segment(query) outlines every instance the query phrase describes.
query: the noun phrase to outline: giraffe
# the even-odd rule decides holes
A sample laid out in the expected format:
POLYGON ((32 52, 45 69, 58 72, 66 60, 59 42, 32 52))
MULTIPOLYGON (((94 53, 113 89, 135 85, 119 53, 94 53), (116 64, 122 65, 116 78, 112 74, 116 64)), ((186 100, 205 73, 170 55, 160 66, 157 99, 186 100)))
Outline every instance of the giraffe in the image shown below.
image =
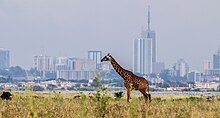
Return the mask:
POLYGON ((136 89, 134 90, 139 90, 143 95, 145 99, 145 101, 148 101, 148 97, 150 102, 151 100, 151 94, 149 92, 149 84, 147 80, 145 78, 137 76, 130 71, 127 70, 121 67, 116 61, 110 54, 108 54, 100 60, 102 61, 100 62, 106 61, 110 61, 113 67, 116 71, 124 80, 124 86, 126 87, 127 91, 127 102, 129 102, 130 96, 130 94, 131 90, 136 89), (146 91, 147 88, 147 93, 146 91))

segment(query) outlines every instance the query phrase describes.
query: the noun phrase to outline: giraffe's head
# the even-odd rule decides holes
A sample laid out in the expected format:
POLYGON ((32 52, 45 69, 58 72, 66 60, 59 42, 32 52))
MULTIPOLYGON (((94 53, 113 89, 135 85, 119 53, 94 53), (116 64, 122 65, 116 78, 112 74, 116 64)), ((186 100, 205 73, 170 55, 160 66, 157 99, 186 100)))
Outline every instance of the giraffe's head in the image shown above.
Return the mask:
POLYGON ((111 61, 112 59, 111 55, 108 53, 108 55, 107 55, 101 59, 101 62, 106 61, 111 61))

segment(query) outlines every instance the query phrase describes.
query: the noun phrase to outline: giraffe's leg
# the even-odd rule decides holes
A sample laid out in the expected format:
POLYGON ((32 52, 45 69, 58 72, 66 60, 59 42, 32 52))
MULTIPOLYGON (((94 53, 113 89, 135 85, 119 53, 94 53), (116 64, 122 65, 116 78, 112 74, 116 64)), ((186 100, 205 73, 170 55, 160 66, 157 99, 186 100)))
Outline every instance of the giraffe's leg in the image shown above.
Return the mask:
POLYGON ((149 95, 146 93, 145 89, 143 89, 139 91, 143 94, 143 95, 145 99, 146 103, 148 100, 149 95))
POLYGON ((127 88, 127 102, 129 102, 130 96, 130 88, 127 88))
POLYGON ((148 94, 147 92, 149 100, 151 103, 151 94, 149 92, 149 84, 147 87, 148 94))

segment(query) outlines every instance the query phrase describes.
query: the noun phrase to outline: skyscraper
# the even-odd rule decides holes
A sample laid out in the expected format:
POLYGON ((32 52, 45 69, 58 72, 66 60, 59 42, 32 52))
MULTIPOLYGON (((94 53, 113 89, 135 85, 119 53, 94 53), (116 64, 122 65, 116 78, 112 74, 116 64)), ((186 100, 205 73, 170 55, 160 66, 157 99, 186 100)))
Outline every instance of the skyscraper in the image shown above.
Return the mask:
POLYGON ((147 30, 143 30, 141 34, 141 37, 144 39, 148 39, 149 41, 148 45, 150 45, 151 49, 152 55, 149 55, 152 57, 152 61, 153 63, 156 62, 156 34, 154 30, 151 30, 150 25, 151 21, 150 23, 150 5, 148 8, 148 26, 147 30))
POLYGON ((149 74, 153 72, 152 66, 156 61, 156 38, 155 31, 151 30, 150 27, 150 8, 149 6, 148 13, 148 26, 147 30, 142 31, 140 39, 135 39, 133 43, 133 71, 134 73, 149 74))
POLYGON ((10 52, 7 50, 1 48, 0 51, 0 69, 8 69, 10 65, 10 52))
POLYGON ((89 59, 94 61, 96 65, 96 69, 100 69, 101 67, 101 61, 102 55, 102 51, 88 51, 88 59, 89 59))
POLYGON ((216 54, 213 55, 213 69, 208 70, 208 73, 206 74, 211 75, 212 75, 220 77, 220 48, 219 48, 216 54))
POLYGON ((219 48, 216 54, 213 55, 213 69, 220 69, 220 48, 219 48))
POLYGON ((146 40, 144 39, 135 39, 133 43, 134 47, 133 48, 134 53, 133 51, 133 62, 134 60, 133 65, 133 72, 135 73, 139 73, 143 74, 145 73, 144 71, 146 67, 145 65, 144 67, 146 60, 145 62, 146 58, 145 60, 146 56, 145 56, 146 54, 145 53, 146 49, 145 51, 146 47, 146 40))

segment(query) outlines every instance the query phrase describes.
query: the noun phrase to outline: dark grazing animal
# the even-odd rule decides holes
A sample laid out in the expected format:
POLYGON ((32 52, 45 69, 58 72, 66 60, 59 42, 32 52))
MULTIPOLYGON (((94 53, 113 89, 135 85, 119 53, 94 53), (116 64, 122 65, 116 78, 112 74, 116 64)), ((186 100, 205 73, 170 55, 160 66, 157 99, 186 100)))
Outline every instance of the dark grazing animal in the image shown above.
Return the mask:
POLYGON ((114 95, 116 98, 120 98, 123 97, 123 92, 121 91, 119 92, 115 92, 114 95))
POLYGON ((12 94, 9 92, 2 92, 4 93, 0 96, 2 99, 3 100, 12 100, 12 94))
POLYGON ((81 96, 80 95, 76 95, 75 97, 74 95, 74 99, 81 99, 81 96))

